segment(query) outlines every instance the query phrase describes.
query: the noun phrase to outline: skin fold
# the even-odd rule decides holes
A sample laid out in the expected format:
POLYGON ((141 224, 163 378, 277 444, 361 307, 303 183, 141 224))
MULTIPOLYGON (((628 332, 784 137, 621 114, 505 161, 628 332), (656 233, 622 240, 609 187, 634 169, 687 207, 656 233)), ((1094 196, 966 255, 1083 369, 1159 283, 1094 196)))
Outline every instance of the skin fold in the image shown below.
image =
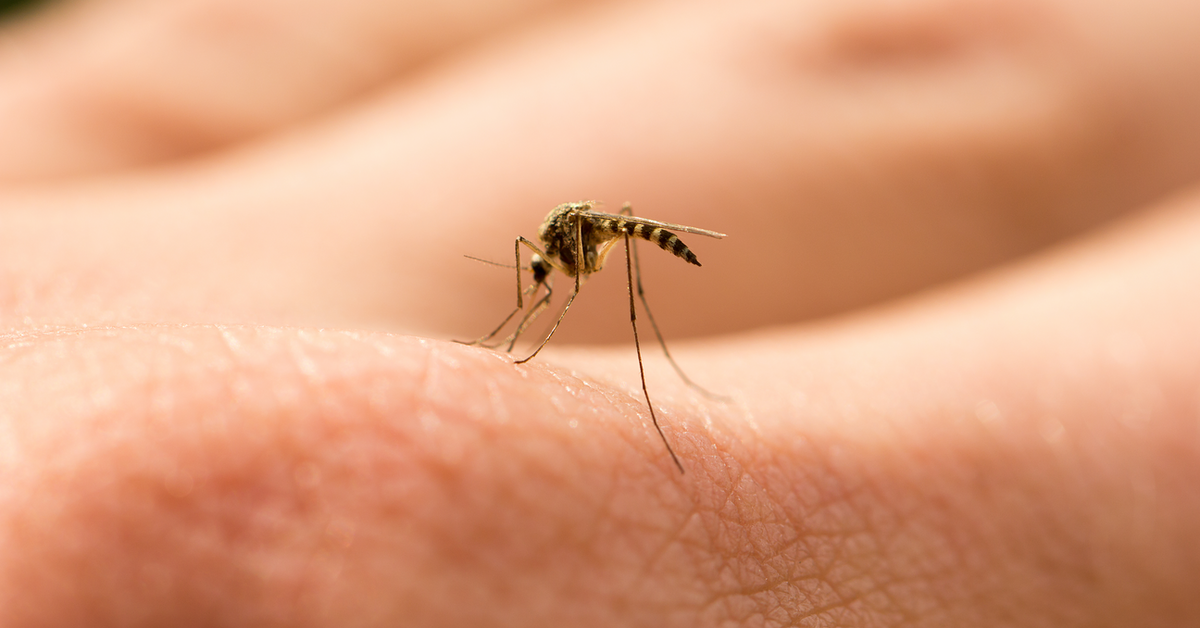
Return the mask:
POLYGON ((166 159, 177 160, 266 133, 277 132, 354 101, 491 32, 583 2, 544 0, 504 0, 424 2, 355 2, 332 5, 323 2, 206 0, 75 0, 48 7, 52 15, 13 26, 0 49, 0 79, 6 86, 0 101, 0 134, 21 147, 0 155, 0 178, 11 181, 41 180, 142 166, 166 159))
POLYGON ((1196 12, 1188 3, 946 1, 481 3, 485 10, 438 13, 406 3, 173 2, 142 12, 140 0, 108 0, 50 9, 8 27, 0 59, 0 191, 0 626, 1184 626, 1200 619, 1191 584, 1200 568, 1197 415, 1200 199, 1196 12), (516 235, 531 236, 550 207, 583 197, 632 202, 637 215, 729 233, 728 239, 684 238, 705 266, 695 269, 648 245, 640 249, 648 297, 683 369, 728 400, 710 400, 678 381, 640 320, 650 396, 686 472, 678 473, 649 422, 630 341, 623 259, 589 281, 551 345, 531 363, 447 341, 484 334, 513 306, 512 272, 462 259, 464 253, 508 263, 516 235), (229 40, 262 53, 231 54, 229 40), (96 58, 110 41, 134 42, 96 58))

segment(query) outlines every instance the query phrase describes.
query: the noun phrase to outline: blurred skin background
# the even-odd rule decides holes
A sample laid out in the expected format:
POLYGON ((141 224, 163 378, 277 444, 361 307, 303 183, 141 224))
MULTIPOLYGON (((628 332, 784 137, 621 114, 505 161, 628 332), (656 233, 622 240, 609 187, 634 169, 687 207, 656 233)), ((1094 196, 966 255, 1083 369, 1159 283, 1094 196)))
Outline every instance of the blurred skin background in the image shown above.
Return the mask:
POLYGON ((14 4, 0 28, 0 594, 0 626, 282 625, 295 626, 1176 626, 1198 624, 1200 419, 1200 283, 1200 122, 1200 7, 1188 2, 950 0, 819 2, 500 0, 303 2, 268 0, 69 0, 14 4), (512 272, 464 259, 463 254, 509 263, 515 236, 530 236, 555 204, 591 197, 639 215, 729 233, 725 240, 684 237, 705 266, 695 269, 645 243, 640 250, 649 301, 683 369, 730 401, 709 400, 681 383, 641 329, 650 395, 687 472, 678 473, 649 424, 630 340, 623 260, 589 280, 550 347, 530 364, 448 341, 486 333, 513 307, 512 272))

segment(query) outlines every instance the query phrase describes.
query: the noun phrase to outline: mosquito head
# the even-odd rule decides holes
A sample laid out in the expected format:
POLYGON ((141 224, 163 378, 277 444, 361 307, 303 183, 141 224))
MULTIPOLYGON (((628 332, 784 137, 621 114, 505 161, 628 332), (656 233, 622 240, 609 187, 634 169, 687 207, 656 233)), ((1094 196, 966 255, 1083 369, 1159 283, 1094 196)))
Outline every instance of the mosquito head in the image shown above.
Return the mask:
POLYGON ((535 254, 531 256, 530 268, 533 274, 534 281, 538 284, 543 283, 548 276, 553 267, 538 254, 535 254))

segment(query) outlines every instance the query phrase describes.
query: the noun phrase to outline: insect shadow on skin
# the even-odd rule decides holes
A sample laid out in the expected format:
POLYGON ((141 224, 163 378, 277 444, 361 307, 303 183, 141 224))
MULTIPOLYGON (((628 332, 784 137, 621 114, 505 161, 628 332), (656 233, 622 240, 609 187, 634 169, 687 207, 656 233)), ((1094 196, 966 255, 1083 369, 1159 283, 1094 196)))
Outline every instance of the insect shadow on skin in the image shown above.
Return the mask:
MULTIPOLYGON (((709 398, 722 400, 726 398, 708 391, 691 380, 673 359, 645 298, 635 244, 631 242, 631 237, 646 240, 696 266, 701 266, 696 256, 673 231, 719 238, 726 237, 723 233, 632 216, 631 204, 625 203, 618 214, 595 211, 598 202, 590 200, 560 204, 548 214, 539 229, 538 235, 542 247, 519 235, 514 242, 517 306, 493 331, 474 341, 460 343, 493 348, 505 347, 505 352, 511 352, 517 340, 548 307, 553 293, 551 272, 555 270, 574 278, 574 286, 558 318, 545 337, 529 356, 514 362, 518 364, 527 362, 537 355, 555 333, 580 290, 582 279, 603 269, 608 256, 618 243, 624 243, 631 320, 642 388, 654 426, 678 470, 683 474, 684 468, 659 425, 647 388, 637 327, 634 288, 667 359, 683 381, 709 398), (512 332, 500 340, 494 340, 520 312, 525 312, 512 332), (533 252, 528 268, 521 265, 521 245, 533 252), (525 288, 522 281, 522 271, 531 271, 534 283, 525 288), (532 301, 527 312, 525 306, 526 296, 532 301)), ((489 264, 508 266, 471 257, 489 264)))

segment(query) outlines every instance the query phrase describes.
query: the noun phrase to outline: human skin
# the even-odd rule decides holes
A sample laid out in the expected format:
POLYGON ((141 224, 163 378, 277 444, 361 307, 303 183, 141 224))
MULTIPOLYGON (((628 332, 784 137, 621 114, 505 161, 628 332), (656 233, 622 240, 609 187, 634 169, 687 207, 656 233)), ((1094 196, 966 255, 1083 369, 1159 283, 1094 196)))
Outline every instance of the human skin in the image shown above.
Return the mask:
POLYGON ((1177 626, 1198 621, 1192 583, 1200 563, 1196 383, 1200 194, 1186 189, 1197 173, 1194 7, 1177 4, 970 3, 812 5, 711 3, 600 6, 498 36, 323 119, 174 161, 100 160, 87 177, 48 170, 0 190, 0 315, 7 330, 0 385, 0 626, 116 625, 1177 626), (643 346, 654 407, 687 472, 677 472, 649 423, 631 347, 569 346, 572 340, 626 341, 628 302, 619 260, 589 282, 552 347, 524 366, 499 353, 445 342, 489 329, 511 304, 512 275, 461 260, 463 252, 503 260, 552 205, 584 196, 633 201, 637 213, 730 233, 722 242, 686 237, 705 265, 697 270, 642 246, 649 296, 666 331, 700 337, 671 345, 692 378, 732 399, 713 402, 678 382, 650 342, 643 346))
POLYGON ((76 0, 49 6, 52 15, 11 26, 0 48, 0 78, 6 89, 0 96, 0 135, 21 148, 0 153, 0 179, 28 181, 103 171, 175 159, 305 122, 326 111, 352 102, 441 56, 517 21, 535 19, 558 8, 586 4, 581 0, 469 0, 328 3, 315 1, 239 0, 76 0))

